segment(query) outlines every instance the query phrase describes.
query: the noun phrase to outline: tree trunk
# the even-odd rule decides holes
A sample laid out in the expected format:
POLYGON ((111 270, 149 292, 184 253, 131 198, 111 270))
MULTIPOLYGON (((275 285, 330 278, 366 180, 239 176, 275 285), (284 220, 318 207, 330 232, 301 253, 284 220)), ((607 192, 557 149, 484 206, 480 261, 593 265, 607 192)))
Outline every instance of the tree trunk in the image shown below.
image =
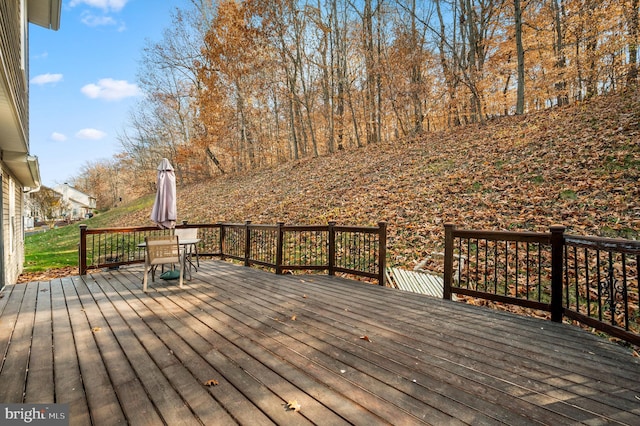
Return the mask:
POLYGON ((569 99, 567 91, 567 83, 564 74, 564 70, 566 67, 566 59, 564 53, 564 41, 562 21, 562 17, 564 14, 563 0, 552 0, 552 9, 554 13, 555 33, 555 40, 554 47, 556 58, 556 67, 558 71, 559 80, 555 83, 557 103, 558 106, 568 105, 569 99))
POLYGON ((524 114, 525 94, 525 77, 524 50, 522 40, 522 15, 521 0, 514 0, 515 26, 515 35, 517 51, 517 77, 518 75, 517 88, 516 115, 524 114))
POLYGON ((638 67, 637 63, 638 57, 638 48, 637 48, 639 28, 639 17, 638 12, 639 4, 639 0, 632 0, 631 5, 631 9, 628 13, 629 37, 628 50, 629 48, 629 63, 627 77, 627 85, 634 88, 637 84, 638 74, 638 67))
POLYGON ((419 135, 423 130, 423 120, 424 116, 422 108, 422 103, 420 95, 422 84, 422 72, 423 44, 418 34, 416 22, 416 0, 411 0, 411 27, 410 32, 411 48, 413 52, 411 68, 411 96, 412 102, 414 127, 413 132, 419 135))
POLYGON ((371 0, 365 0, 362 18, 363 24, 363 32, 362 36, 363 42, 363 51, 365 58, 366 75, 365 80, 365 89, 364 94, 365 102, 364 106, 365 117, 366 139, 368 145, 377 142, 376 119, 377 107, 376 103, 377 93, 376 87, 377 83, 376 70, 376 64, 374 52, 373 15, 371 0))
POLYGON ((346 18, 343 27, 339 24, 337 4, 337 0, 332 0, 331 5, 333 18, 332 23, 333 28, 331 34, 334 46, 335 64, 335 76, 337 88, 335 106, 336 104, 335 115, 336 141, 338 150, 344 149, 345 109, 345 92, 347 88, 347 76, 346 63, 347 59, 346 44, 346 18))
MULTIPOLYGON (((439 23, 438 38, 438 48, 440 64, 442 68, 447 93, 449 98, 446 103, 446 124, 450 127, 460 124, 456 114, 454 106, 456 98, 456 79, 449 64, 445 48, 446 43, 447 45, 446 32, 445 33, 446 28, 440 4, 440 0, 435 0, 435 5, 439 23)), ((457 48, 455 39, 448 43, 451 47, 452 52, 457 48)))

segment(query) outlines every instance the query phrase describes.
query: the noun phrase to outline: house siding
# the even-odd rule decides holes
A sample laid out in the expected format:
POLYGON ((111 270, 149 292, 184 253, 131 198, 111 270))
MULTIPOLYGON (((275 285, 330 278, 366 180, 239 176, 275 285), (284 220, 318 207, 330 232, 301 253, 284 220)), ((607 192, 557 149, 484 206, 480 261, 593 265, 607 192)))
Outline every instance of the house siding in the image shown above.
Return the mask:
POLYGON ((23 200, 24 199, 21 187, 15 179, 4 167, 2 170, 2 224, 3 246, 3 262, 2 262, 4 282, 0 284, 1 287, 7 284, 12 284, 16 282, 24 267, 24 232, 22 214, 24 205, 23 200), (14 186, 13 197, 14 207, 12 216, 11 201, 11 181, 14 186))
POLYGON ((1 68, 5 75, 9 86, 11 101, 15 106, 25 134, 28 132, 28 102, 26 72, 26 61, 23 67, 22 55, 25 53, 23 44, 23 31, 27 32, 22 25, 28 25, 23 21, 24 17, 21 16, 20 9, 21 0, 3 1, 0 1, 0 27, 3 29, 0 32, 0 48, 2 64, 1 68))
MULTIPOLYGON (((5 95, 15 110, 21 131, 26 137, 26 144, 28 149, 28 91, 26 75, 27 60, 25 46, 27 35, 25 11, 21 11, 22 0, 2 1, 0 3, 0 66, 1 78, 7 83, 5 95)), ((24 229, 22 217, 23 205, 23 186, 9 170, 4 163, 0 163, 2 178, 2 223, 1 227, 2 249, 2 269, 0 288, 5 285, 15 283, 24 266, 24 229), (13 186, 14 190, 9 189, 13 186)))

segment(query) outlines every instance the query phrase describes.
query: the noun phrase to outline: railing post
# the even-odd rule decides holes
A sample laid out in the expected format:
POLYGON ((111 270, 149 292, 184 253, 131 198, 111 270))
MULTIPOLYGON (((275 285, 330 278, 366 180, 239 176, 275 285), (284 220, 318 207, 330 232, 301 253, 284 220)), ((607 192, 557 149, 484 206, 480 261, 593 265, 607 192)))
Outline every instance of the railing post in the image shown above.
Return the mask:
POLYGON ((250 227, 251 221, 246 219, 245 224, 245 244, 244 265, 246 266, 250 266, 250 262, 251 250, 250 251, 251 242, 250 227))
POLYGON ((87 251, 86 239, 86 235, 87 225, 82 223, 80 226, 80 231, 79 254, 79 263, 78 261, 79 269, 79 275, 86 275, 87 269, 86 251, 87 251))
POLYGON ((445 239, 444 270, 444 274, 443 278, 444 282, 443 291, 443 299, 451 300, 452 296, 453 261, 453 232, 455 229, 455 224, 448 223, 443 226, 445 226, 445 239))
POLYGON ((224 244, 225 246, 226 229, 224 223, 220 222, 219 224, 220 230, 219 234, 220 238, 219 245, 220 243, 220 254, 221 260, 225 260, 225 255, 224 244))
POLYGON ((382 286, 386 285, 385 284, 386 268, 386 233, 387 223, 383 221, 378 222, 379 230, 379 259, 378 263, 379 267, 378 276, 378 284, 382 286))
POLYGON ((336 256, 335 233, 335 229, 336 221, 329 221, 327 230, 328 232, 328 275, 332 276, 335 275, 336 256))
POLYGON ((284 222, 277 222, 277 236, 276 259, 276 266, 275 271, 277 275, 282 274, 283 270, 282 265, 283 267, 283 253, 284 237, 284 233, 282 227, 284 226, 284 222))
POLYGON ((550 227, 551 237, 551 286, 551 320, 555 322, 562 322, 563 314, 562 294, 563 286, 563 261, 564 235, 565 227, 561 225, 554 225, 550 227))

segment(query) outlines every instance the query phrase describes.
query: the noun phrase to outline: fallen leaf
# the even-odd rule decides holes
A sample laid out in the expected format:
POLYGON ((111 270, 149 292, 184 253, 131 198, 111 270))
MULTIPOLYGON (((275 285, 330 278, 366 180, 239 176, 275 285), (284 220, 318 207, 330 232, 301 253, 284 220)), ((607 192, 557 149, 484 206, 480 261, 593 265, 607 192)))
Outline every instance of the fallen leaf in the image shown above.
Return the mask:
POLYGON ((290 401, 285 405, 285 409, 288 411, 293 411, 297 412, 300 411, 301 406, 300 405, 297 401, 298 400, 292 400, 294 401, 290 401))
POLYGON ((303 294, 303 298, 305 298, 306 300, 307 296, 306 294, 305 294, 303 294))
POLYGON ((362 336, 359 338, 368 342, 371 342, 370 338, 366 335, 362 336))
POLYGON ((219 384, 217 380, 213 379, 211 379, 204 382, 205 387, 206 386, 217 386, 219 384))
POLYGON ((101 329, 100 327, 93 327, 92 329, 92 333, 93 331, 94 333, 102 330, 101 329))
POLYGON ((291 318, 292 321, 295 321, 297 317, 296 315, 293 315, 291 318))

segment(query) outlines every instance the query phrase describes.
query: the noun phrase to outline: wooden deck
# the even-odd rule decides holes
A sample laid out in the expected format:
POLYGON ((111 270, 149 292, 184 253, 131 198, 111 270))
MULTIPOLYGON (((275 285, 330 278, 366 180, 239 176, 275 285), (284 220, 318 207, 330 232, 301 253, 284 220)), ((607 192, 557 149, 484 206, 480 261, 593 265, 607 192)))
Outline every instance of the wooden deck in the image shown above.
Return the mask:
POLYGON ((69 403, 71 425, 154 424, 256 425, 419 424, 640 424, 640 363, 625 349, 573 326, 544 321, 327 276, 282 276, 220 261, 201 261, 201 268, 181 291, 174 282, 155 285, 147 295, 141 291, 142 266, 4 288, 0 302, 0 403, 69 403), (285 403, 297 400, 300 411, 286 410, 285 403), (213 379, 218 385, 203 385, 213 379))

